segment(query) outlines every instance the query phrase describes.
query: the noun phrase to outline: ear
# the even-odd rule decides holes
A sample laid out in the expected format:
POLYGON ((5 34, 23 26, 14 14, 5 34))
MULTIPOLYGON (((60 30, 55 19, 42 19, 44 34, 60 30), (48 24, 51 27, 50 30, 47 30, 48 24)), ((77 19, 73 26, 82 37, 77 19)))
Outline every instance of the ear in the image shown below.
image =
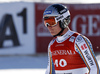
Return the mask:
POLYGON ((59 21, 59 26, 62 28, 64 28, 64 24, 63 21, 59 21))

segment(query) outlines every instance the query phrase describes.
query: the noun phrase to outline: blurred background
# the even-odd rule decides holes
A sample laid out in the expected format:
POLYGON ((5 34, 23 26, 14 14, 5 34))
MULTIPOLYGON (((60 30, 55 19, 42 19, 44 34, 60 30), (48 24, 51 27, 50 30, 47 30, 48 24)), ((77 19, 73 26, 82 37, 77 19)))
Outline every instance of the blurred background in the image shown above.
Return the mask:
POLYGON ((44 11, 46 7, 52 4, 56 3, 60 3, 66 5, 69 10, 71 14, 71 22, 69 26, 71 30, 78 32, 88 37, 90 40, 93 46, 94 50, 99 66, 100 66, 100 0, 0 0, 0 73, 3 74, 8 74, 6 73, 15 74, 23 74, 21 73, 28 74, 44 74, 47 66, 47 62, 48 58, 47 53, 47 48, 48 44, 52 38, 52 37, 48 31, 47 28, 45 28, 42 17, 44 11))

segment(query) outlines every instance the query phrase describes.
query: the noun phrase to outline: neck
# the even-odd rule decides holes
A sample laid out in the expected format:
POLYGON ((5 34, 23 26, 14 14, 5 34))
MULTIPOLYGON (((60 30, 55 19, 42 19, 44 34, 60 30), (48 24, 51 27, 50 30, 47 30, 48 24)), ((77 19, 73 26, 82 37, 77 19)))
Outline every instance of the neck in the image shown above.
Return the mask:
MULTIPOLYGON (((63 30, 65 31, 63 31, 61 36, 65 34, 69 29, 68 27, 63 30)), ((58 35, 58 37, 59 37, 59 36, 58 35)))

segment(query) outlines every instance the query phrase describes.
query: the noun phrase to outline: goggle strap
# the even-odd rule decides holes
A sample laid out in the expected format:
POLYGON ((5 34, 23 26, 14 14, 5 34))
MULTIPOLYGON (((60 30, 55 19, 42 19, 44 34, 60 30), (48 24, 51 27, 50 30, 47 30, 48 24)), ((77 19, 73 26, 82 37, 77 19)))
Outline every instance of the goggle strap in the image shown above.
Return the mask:
POLYGON ((66 16, 70 15, 69 11, 66 12, 59 16, 55 18, 56 22, 57 22, 65 18, 66 18, 66 16))
POLYGON ((56 25, 58 21, 57 21, 55 17, 55 19, 56 25))

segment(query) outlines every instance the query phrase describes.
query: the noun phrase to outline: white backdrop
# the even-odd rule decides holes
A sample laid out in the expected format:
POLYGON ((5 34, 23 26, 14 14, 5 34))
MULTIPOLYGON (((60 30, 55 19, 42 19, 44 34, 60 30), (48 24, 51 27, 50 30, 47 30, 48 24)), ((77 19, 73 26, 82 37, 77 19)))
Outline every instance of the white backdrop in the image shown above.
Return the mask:
POLYGON ((44 3, 42 2, 47 3, 72 3, 70 4, 77 3, 83 3, 81 4, 86 3, 100 3, 100 0, 0 0, 0 2, 18 2, 22 1, 31 2, 40 2, 44 3))
MULTIPOLYGON (((7 41, 6 38, 3 42, 3 44, 1 48, 0 49, 0 55, 14 55, 12 54, 17 55, 18 53, 18 55, 22 54, 20 55, 29 54, 35 54, 35 39, 34 35, 35 35, 34 15, 34 3, 30 3, 26 2, 27 3, 23 2, 17 2, 13 3, 0 3, 0 23, 4 22, 2 20, 4 15, 8 14, 12 16, 13 24, 14 22, 15 29, 17 33, 17 37, 19 41, 20 45, 16 46, 14 46, 13 41, 9 39, 7 41), (25 11, 23 12, 27 14, 24 15, 20 13, 22 13, 25 8, 27 10, 25 11), (24 23, 25 22, 26 22, 26 28, 24 27, 23 23, 24 25, 24 23), (24 29, 26 29, 26 31, 26 33, 23 32, 24 29), (25 19, 26 16, 26 20, 25 21, 24 19, 25 19), (18 15, 19 14, 21 15, 18 15)), ((11 31, 9 27, 7 27, 5 35, 8 36, 11 34, 11 31)))

